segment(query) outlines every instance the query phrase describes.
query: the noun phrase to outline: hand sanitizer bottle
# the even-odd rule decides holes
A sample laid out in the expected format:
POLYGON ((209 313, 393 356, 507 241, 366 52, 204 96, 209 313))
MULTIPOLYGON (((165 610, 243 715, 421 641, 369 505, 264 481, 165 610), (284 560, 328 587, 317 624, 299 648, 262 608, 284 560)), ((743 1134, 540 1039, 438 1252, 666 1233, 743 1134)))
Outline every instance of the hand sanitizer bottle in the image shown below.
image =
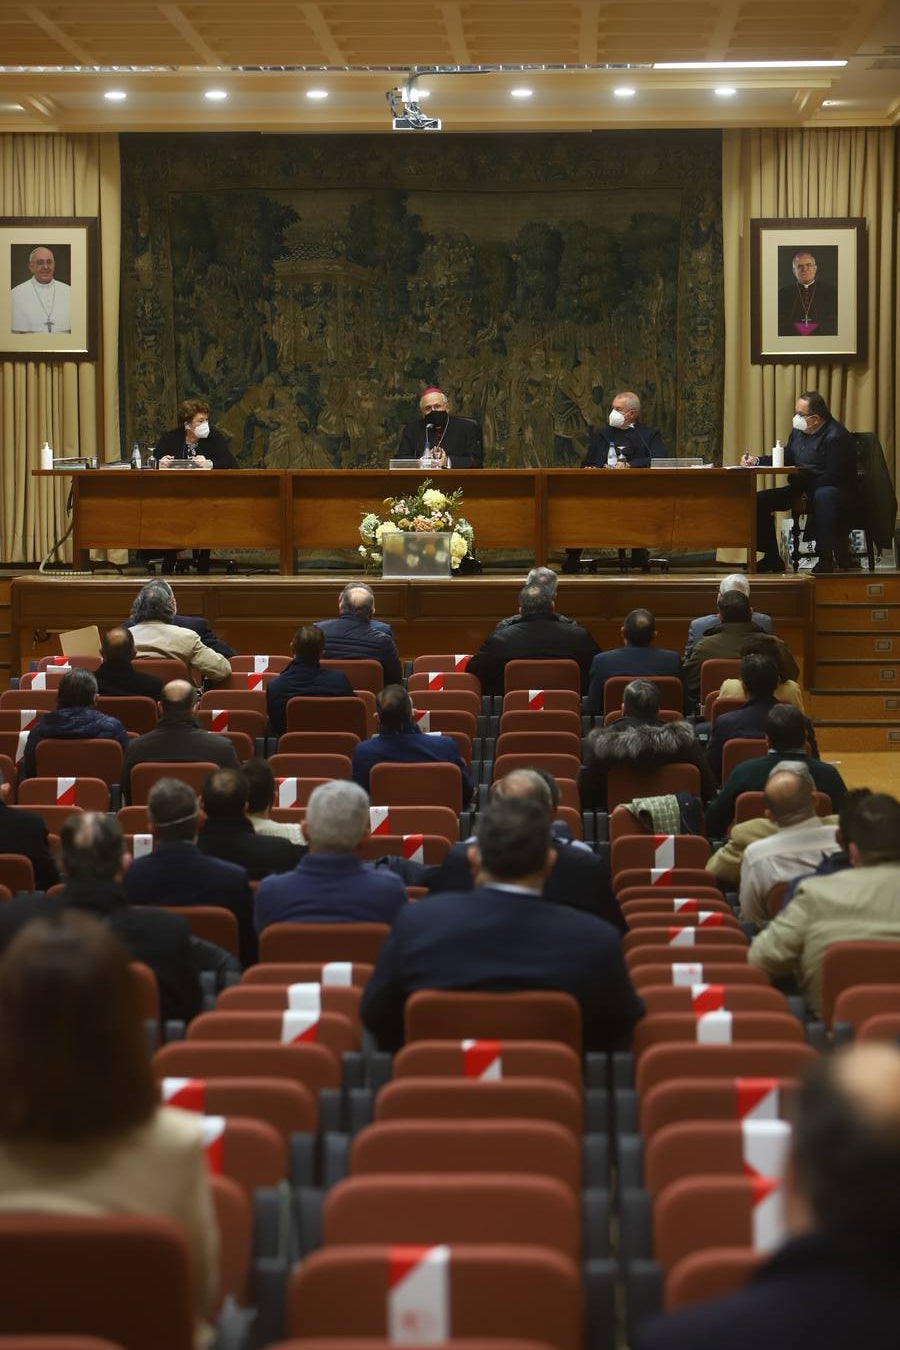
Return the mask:
POLYGON ((773 468, 784 468, 784 447, 778 438, 772 451, 772 464, 773 468))
POLYGON ((53 468, 53 451, 48 441, 45 441, 41 447, 39 465, 41 471, 51 471, 53 468))
POLYGON ((615 446, 611 444, 609 448, 607 460, 607 467, 614 468, 618 462, 618 454, 615 446))

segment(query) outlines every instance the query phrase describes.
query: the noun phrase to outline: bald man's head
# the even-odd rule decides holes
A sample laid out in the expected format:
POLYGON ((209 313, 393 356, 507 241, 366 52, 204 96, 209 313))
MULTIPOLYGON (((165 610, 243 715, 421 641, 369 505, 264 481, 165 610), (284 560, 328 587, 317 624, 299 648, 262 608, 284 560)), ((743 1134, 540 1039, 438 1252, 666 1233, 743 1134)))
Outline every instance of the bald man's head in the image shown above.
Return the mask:
POLYGON ((766 782, 764 792, 767 807, 773 821, 780 827, 798 824, 815 816, 814 797, 815 784, 807 766, 799 761, 785 761, 774 767, 766 782))
POLYGON ((817 1060, 801 1085, 795 1113, 792 1166, 794 1184, 808 1208, 812 1225, 845 1247, 880 1253, 896 1252, 900 1239, 900 1050, 888 1044, 860 1044, 817 1060))
POLYGON ((172 680, 163 687, 160 703, 163 714, 170 717, 191 717, 198 694, 194 686, 186 680, 172 680))

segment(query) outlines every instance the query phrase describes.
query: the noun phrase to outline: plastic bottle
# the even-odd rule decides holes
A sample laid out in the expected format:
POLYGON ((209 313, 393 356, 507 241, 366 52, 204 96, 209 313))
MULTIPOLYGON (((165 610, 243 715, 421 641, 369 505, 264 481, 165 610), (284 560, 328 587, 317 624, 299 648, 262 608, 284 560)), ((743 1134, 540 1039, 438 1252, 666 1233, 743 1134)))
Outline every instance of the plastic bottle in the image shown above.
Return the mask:
POLYGON ((42 471, 49 471, 53 469, 53 451, 48 441, 45 441, 41 447, 39 464, 42 471))
POLYGON ((772 451, 772 464, 773 468, 784 468, 784 448, 780 440, 777 439, 772 451))
POLYGON ((609 448, 607 460, 607 467, 614 468, 618 462, 618 454, 615 446, 611 444, 609 448))
POLYGON ((139 443, 135 442, 133 445, 131 459, 131 467, 134 469, 140 470, 142 466, 141 453, 139 443))

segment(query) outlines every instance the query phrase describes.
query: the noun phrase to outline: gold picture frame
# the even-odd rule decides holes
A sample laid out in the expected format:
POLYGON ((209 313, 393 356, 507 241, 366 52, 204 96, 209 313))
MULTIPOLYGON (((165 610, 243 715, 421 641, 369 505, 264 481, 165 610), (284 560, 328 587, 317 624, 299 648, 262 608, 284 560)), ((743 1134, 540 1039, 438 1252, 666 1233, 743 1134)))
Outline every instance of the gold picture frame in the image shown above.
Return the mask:
POLYGON ((98 225, 96 217, 0 217, 0 359, 57 359, 75 361, 95 361, 97 356, 99 275, 98 270, 98 225), (53 265, 46 265, 48 253, 53 265))

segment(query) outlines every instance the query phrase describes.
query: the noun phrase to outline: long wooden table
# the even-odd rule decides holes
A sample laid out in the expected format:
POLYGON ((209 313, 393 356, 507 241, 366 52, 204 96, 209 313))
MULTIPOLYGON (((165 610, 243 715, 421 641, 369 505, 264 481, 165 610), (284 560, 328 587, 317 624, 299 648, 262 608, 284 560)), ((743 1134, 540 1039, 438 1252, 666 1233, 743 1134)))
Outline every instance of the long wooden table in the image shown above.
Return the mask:
MULTIPOLYGON (((283 575, 294 573, 296 550, 355 549, 359 543, 358 527, 363 511, 381 512, 385 497, 400 495, 408 481, 418 482, 422 475, 415 471, 364 470, 131 472, 80 470, 72 473, 75 557, 92 548, 250 548, 276 550, 283 575)), ((620 471, 490 470, 433 472, 434 481, 449 490, 464 488, 464 512, 473 525, 478 547, 528 549, 539 563, 566 547, 646 547, 660 550, 746 548, 751 572, 756 568, 756 472, 715 469, 620 471)))

